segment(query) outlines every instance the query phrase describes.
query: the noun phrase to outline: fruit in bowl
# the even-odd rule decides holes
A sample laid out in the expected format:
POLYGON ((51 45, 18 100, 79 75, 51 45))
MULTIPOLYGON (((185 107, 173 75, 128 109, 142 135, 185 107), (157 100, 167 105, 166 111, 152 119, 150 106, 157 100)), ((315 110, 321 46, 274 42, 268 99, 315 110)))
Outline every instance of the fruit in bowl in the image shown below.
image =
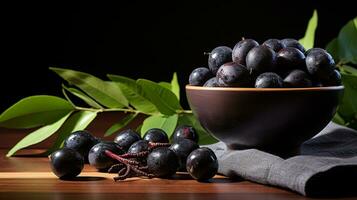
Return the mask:
MULTIPOLYGON (((295 40, 291 39, 278 40, 274 39, 267 41, 260 46, 256 45, 244 46, 245 42, 241 40, 235 47, 232 54, 233 59, 219 67, 216 74, 211 71, 212 76, 206 78, 211 84, 194 85, 186 85, 187 98, 191 108, 203 127, 215 137, 225 143, 232 149, 256 148, 282 156, 288 156, 296 153, 301 143, 312 137, 326 126, 333 116, 344 89, 341 83, 341 77, 330 54, 322 48, 314 48, 307 51, 295 40), (242 48, 250 50, 240 54, 234 53, 242 48), (239 59, 235 58, 236 55, 240 55, 239 59)), ((250 38, 248 43, 252 43, 250 38)))

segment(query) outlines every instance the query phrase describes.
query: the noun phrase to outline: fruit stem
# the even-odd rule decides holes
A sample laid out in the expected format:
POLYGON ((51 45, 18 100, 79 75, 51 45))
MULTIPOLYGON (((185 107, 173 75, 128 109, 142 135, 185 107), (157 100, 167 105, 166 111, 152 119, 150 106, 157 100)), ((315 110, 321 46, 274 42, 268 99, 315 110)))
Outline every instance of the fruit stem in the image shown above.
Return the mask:
POLYGON ((125 158, 120 157, 122 156, 117 155, 112 152, 108 150, 105 150, 105 154, 109 157, 120 162, 121 163, 128 165, 139 165, 140 163, 136 161, 127 159, 125 158))

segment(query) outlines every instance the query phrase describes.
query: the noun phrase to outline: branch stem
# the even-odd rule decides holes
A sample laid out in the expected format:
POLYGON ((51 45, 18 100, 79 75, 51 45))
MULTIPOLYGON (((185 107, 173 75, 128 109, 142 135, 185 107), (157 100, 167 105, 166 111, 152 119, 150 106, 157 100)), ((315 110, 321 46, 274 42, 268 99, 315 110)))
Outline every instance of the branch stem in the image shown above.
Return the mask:
MULTIPOLYGON (((98 108, 88 108, 84 107, 74 106, 75 109, 80 111, 84 111, 99 112, 97 113, 104 112, 118 112, 131 113, 142 114, 146 114, 142 112, 131 108, 98 108)), ((192 110, 176 110, 177 114, 192 114, 192 110)))

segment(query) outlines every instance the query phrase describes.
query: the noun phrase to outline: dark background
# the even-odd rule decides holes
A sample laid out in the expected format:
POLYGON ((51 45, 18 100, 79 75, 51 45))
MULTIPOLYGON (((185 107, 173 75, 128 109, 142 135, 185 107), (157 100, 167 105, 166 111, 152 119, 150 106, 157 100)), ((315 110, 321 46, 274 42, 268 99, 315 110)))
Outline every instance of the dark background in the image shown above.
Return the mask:
MULTIPOLYGON (((0 106, 1 111, 21 98, 31 95, 42 94, 60 95, 61 79, 48 70, 48 66, 66 67, 91 73, 105 79, 106 73, 118 74, 135 78, 145 78, 157 81, 170 81, 173 72, 177 71, 182 89, 187 82, 188 76, 192 69, 201 66, 206 66, 207 57, 202 54, 220 45, 234 46, 242 37, 253 38, 260 42, 270 38, 283 38, 287 37, 299 39, 304 35, 307 23, 312 15, 313 9, 317 7, 319 18, 319 24, 316 36, 316 46, 323 47, 333 38, 337 35, 341 27, 349 20, 357 15, 351 2, 346 0, 332 1, 248 1, 167 1, 163 2, 155 1, 97 1, 93 3, 85 1, 31 1, 23 2, 13 1, 8 5, 2 5, 2 56, 3 60, 0 75, 0 83, 2 92, 0 106)), ((187 106, 186 98, 182 98, 182 103, 187 106)))

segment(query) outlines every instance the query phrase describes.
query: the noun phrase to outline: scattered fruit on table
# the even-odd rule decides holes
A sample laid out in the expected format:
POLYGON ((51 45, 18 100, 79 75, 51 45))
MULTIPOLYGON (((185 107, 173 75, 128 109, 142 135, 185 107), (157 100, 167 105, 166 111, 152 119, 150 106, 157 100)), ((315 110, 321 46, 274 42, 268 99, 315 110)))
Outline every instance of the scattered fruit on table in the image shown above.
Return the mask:
POLYGON ((187 159, 186 167, 189 174, 195 179, 200 180, 198 181, 206 180, 211 178, 217 173, 218 167, 218 161, 216 156, 212 150, 208 148, 204 147, 202 147, 195 150, 190 153, 187 159))
POLYGON ((51 167, 54 174, 61 179, 71 179, 75 177, 79 174, 80 174, 84 166, 84 160, 82 155, 77 151, 73 149, 67 148, 63 148, 52 153, 49 157, 51 167))
POLYGON ((208 55, 208 68, 202 67, 194 69, 190 75, 189 80, 189 84, 193 86, 214 87, 236 87, 277 88, 293 88, 312 87, 335 86, 341 85, 341 75, 336 69, 334 60, 330 54, 325 50, 321 48, 313 48, 305 51, 305 49, 297 40, 289 38, 280 40, 276 39, 268 39, 260 45, 256 40, 244 38, 236 44, 232 50, 228 47, 224 46, 220 46, 213 49, 208 55))
POLYGON ((151 128, 153 129, 150 129, 144 134, 143 139, 149 142, 158 143, 168 143, 169 141, 167 134, 161 129, 155 128, 151 128))
POLYGON ((112 165, 116 164, 116 161, 108 157, 105 152, 108 150, 112 152, 117 154, 121 154, 126 153, 124 149, 114 142, 107 141, 103 141, 93 146, 90 150, 88 156, 89 164, 93 166, 100 171, 105 171, 109 169, 112 165))
POLYGON ((133 143, 141 139, 140 134, 136 132, 131 129, 128 129, 121 132, 115 137, 114 142, 116 143, 122 148, 127 151, 133 143))
POLYGON ((83 130, 81 131, 77 131, 72 133, 64 142, 64 147, 73 149, 75 150, 83 156, 85 163, 88 163, 88 155, 89 151, 93 146, 99 142, 99 139, 91 135, 88 131, 83 130))
POLYGON ((169 178, 176 174, 177 171, 186 172, 186 169, 191 169, 189 173, 195 179, 200 180, 206 180, 211 178, 217 173, 218 163, 213 151, 207 148, 200 148, 197 143, 199 138, 196 131, 193 127, 186 125, 181 125, 176 128, 172 137, 172 143, 169 142, 168 136, 162 129, 154 128, 147 130, 142 139, 139 133, 129 129, 119 132, 113 141, 101 141, 93 136, 87 131, 77 131, 72 133, 66 140, 65 147, 51 154, 50 159, 52 170, 60 179, 72 179, 79 175, 83 168, 85 159, 100 172, 118 173, 114 180, 123 180, 130 177, 165 178, 169 178))
POLYGON ((176 128, 173 134, 173 141, 177 141, 183 139, 189 139, 197 143, 199 139, 199 136, 195 129, 193 127, 185 125, 181 125, 176 128))

